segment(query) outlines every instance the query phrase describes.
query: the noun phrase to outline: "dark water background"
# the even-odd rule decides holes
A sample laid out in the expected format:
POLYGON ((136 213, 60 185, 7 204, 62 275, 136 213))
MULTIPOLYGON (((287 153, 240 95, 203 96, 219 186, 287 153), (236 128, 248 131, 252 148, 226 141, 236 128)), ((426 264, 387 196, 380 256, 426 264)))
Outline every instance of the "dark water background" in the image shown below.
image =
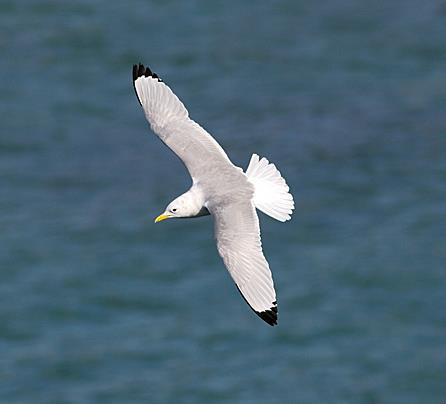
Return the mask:
POLYGON ((446 397, 446 8, 443 1, 330 1, 212 2, 202 1, 0 1, 0 403, 201 403, 216 402, 265 403, 441 403, 446 397), (297 207, 293 220, 285 225, 261 216, 264 247, 274 273, 279 300, 279 327, 270 328, 253 314, 238 295, 214 247, 211 218, 154 224, 153 219, 169 201, 189 187, 189 177, 180 162, 149 132, 130 82, 131 64, 140 61, 151 65, 185 102, 193 118, 213 133, 235 163, 245 168, 253 151, 276 162, 293 190, 297 207))

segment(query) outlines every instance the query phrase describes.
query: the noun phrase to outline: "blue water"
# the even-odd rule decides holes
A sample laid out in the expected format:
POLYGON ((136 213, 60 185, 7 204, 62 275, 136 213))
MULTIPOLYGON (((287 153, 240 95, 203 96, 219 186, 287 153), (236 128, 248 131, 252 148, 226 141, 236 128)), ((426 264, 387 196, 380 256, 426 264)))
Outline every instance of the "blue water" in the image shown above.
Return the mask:
POLYGON ((1 1, 0 15, 0 403, 440 403, 446 395, 446 11, 443 1, 329 2, 282 1, 268 2, 142 1, 114 2, 102 0, 69 1, 1 1), (148 129, 131 85, 131 65, 140 61, 153 67, 185 102, 192 116, 213 134, 236 164, 245 168, 253 151, 276 162, 295 195, 296 209, 292 222, 283 224, 261 215, 264 248, 274 274, 279 303, 279 326, 271 328, 255 316, 240 297, 215 250, 211 218, 153 224, 153 220, 174 197, 185 191, 191 182, 181 163, 148 129))

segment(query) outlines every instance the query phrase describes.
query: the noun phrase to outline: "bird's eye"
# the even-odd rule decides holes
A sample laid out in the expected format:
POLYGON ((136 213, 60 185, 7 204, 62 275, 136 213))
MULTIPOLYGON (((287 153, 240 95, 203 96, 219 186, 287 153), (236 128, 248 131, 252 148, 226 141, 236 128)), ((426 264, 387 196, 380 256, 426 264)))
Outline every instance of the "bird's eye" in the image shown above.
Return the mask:
POLYGON ((174 208, 173 207, 172 212, 176 212, 177 210, 178 209, 174 208))

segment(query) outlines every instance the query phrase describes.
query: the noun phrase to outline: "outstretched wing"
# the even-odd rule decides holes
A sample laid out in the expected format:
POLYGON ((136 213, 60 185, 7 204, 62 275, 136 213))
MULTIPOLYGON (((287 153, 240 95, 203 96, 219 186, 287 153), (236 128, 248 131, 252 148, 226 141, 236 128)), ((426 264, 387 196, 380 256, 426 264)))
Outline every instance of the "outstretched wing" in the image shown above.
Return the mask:
POLYGON ((212 161, 216 164, 233 165, 223 149, 208 132, 195 122, 189 118, 188 112, 184 105, 165 83, 147 67, 141 64, 133 66, 133 83, 136 94, 152 130, 183 162, 194 180, 198 180, 200 176, 206 169, 206 162, 212 161))
POLYGON ((275 290, 271 272, 262 250, 259 222, 255 208, 251 200, 246 200, 223 206, 209 207, 215 221, 215 234, 218 251, 244 299, 256 313, 262 319, 272 326, 277 324, 277 315, 278 311, 275 290))

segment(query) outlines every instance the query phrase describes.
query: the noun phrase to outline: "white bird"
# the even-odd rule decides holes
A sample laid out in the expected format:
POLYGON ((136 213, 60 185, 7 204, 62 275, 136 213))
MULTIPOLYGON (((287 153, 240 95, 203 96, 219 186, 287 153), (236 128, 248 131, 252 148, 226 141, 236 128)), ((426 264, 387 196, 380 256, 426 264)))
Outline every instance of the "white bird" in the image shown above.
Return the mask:
POLYGON ((173 218, 191 218, 210 214, 214 217, 215 237, 219 254, 243 297, 256 314, 270 325, 277 325, 277 301, 271 272, 262 250, 259 222, 255 208, 282 222, 290 220, 294 205, 293 198, 285 181, 276 167, 265 158, 259 159, 258 154, 253 154, 246 172, 232 163, 223 149, 211 135, 198 124, 189 118, 188 112, 184 105, 165 83, 147 67, 140 64, 133 66, 133 83, 136 94, 152 130, 183 162, 192 178, 192 185, 189 190, 171 202, 163 213, 156 218, 155 222, 173 218))

